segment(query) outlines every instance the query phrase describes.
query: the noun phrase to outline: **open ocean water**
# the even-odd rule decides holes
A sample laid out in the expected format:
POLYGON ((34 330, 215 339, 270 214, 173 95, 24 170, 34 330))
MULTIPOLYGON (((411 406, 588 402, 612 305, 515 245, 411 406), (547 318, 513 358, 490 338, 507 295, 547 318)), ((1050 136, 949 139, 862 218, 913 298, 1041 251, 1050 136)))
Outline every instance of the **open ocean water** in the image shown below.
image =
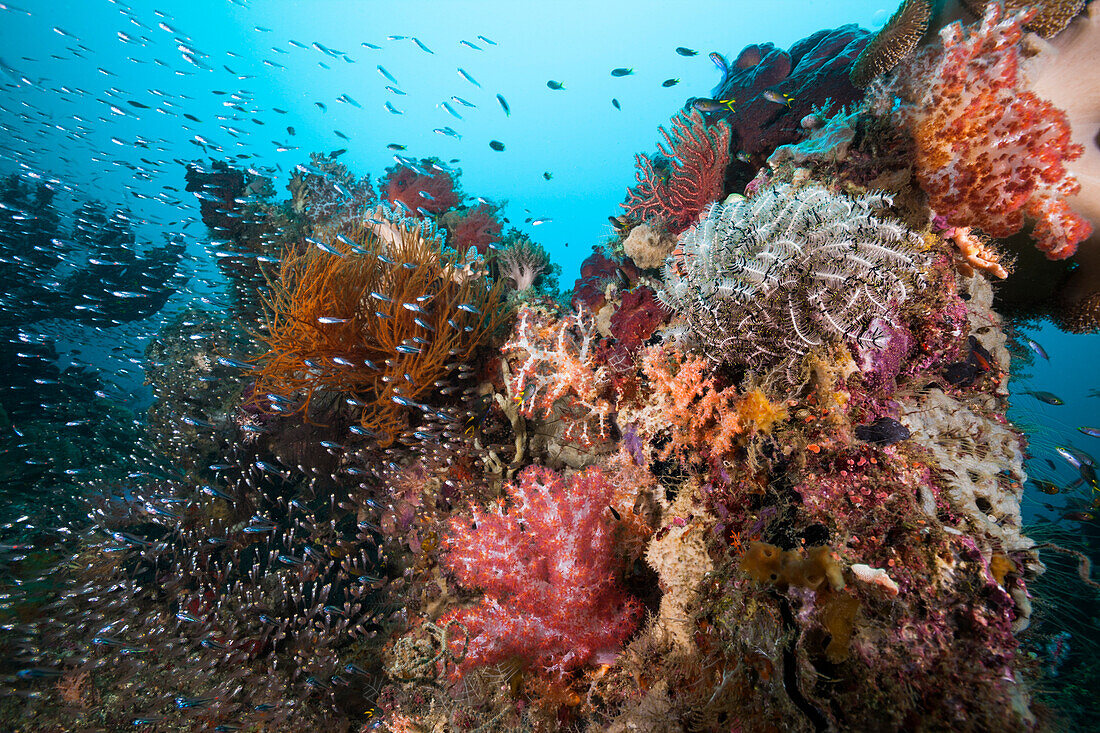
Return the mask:
POLYGON ((551 731, 1098 730, 1100 501, 1100 5, 1080 0, 748 3, 199 0, 0 3, 0 731, 551 731))

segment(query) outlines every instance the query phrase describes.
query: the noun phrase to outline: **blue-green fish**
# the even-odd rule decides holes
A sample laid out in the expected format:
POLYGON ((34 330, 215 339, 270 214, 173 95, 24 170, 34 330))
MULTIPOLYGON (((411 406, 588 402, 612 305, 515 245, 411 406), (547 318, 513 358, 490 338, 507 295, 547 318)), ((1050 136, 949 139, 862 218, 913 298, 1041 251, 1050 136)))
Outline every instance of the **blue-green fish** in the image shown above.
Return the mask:
POLYGON ((549 80, 546 85, 552 90, 564 90, 565 88, 563 83, 555 80, 549 80))
POLYGON ((634 74, 634 70, 631 68, 619 67, 621 68, 616 68, 611 71, 611 75, 614 77, 623 77, 634 74))

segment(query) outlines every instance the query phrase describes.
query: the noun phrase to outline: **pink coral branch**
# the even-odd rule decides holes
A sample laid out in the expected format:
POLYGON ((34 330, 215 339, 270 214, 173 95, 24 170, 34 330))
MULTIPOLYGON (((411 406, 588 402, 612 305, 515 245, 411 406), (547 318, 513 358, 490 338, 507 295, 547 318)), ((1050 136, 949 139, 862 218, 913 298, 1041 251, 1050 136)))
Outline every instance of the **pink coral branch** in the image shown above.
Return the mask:
POLYGON ((507 510, 499 505, 487 511, 475 509, 472 518, 453 519, 444 542, 443 564, 467 587, 480 588, 486 593, 476 607, 450 611, 439 623, 459 622, 469 633, 469 647, 457 673, 514 657, 530 659, 557 678, 591 660, 598 651, 618 648, 634 629, 643 609, 637 600, 624 594, 616 581, 616 560, 607 506, 614 500, 615 488, 599 468, 591 468, 566 480, 547 468, 532 466, 520 473, 518 481, 505 487, 511 505, 507 510))
POLYGON ((691 224, 707 204, 720 197, 726 167, 729 162, 730 127, 724 120, 710 128, 697 110, 690 115, 679 114, 672 119, 671 131, 659 128, 665 144, 658 143, 659 154, 669 159, 667 171, 658 170, 650 156, 639 154, 635 156, 638 170, 636 174, 637 186, 629 191, 627 201, 622 205, 627 211, 628 218, 638 221, 653 219, 662 221, 672 233, 678 234, 691 224))

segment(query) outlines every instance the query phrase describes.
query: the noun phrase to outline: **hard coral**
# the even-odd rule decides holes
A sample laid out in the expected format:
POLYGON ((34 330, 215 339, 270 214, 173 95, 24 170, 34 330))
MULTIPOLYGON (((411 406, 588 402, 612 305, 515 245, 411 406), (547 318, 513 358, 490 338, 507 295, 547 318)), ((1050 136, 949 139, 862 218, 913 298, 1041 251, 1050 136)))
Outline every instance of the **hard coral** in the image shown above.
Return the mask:
POLYGON ((1072 256, 1078 243, 1090 235, 1091 224, 1071 210, 1065 198, 1079 191, 1079 185, 1065 166, 1082 155, 1082 146, 1073 143, 1066 114, 1029 90, 1020 69, 1023 17, 1002 18, 999 6, 991 3, 979 27, 965 29, 957 22, 941 31, 943 49, 929 49, 930 57, 915 59, 909 68, 914 77, 907 81, 920 97, 902 114, 910 120, 916 145, 916 175, 934 210, 954 226, 974 226, 997 238, 1022 230, 1026 216, 1037 221, 1033 234, 1039 248, 1052 260, 1072 256))
POLYGON ((861 88, 867 86, 873 78, 892 69, 903 59, 911 54, 927 29, 932 10, 929 0, 903 0, 902 4, 882 29, 879 30, 859 55, 852 66, 849 76, 854 85, 861 88))
POLYGON ((475 509, 472 517, 455 517, 444 541, 443 565, 466 586, 486 592, 476 606, 451 611, 441 619, 440 626, 456 623, 469 632, 469 648, 458 669, 459 675, 477 667, 517 657, 536 663, 539 672, 560 679, 571 670, 589 663, 598 652, 616 650, 636 627, 643 607, 624 593, 614 579, 618 569, 613 542, 613 523, 608 507, 616 490, 599 468, 591 468, 566 480, 549 469, 533 466, 520 473, 517 482, 506 485, 509 508, 497 505, 487 510, 475 509))
POLYGON ((364 227, 347 236, 317 235, 334 254, 313 245, 284 252, 278 274, 269 280, 269 292, 264 298, 265 328, 255 336, 267 350, 257 358, 257 394, 274 394, 308 416, 312 399, 327 392, 351 398, 362 408, 357 422, 383 446, 414 433, 421 415, 426 422, 439 413, 424 403, 438 397, 436 382, 447 378, 485 344, 502 318, 503 285, 490 286, 485 277, 469 272, 471 264, 456 254, 443 252, 439 240, 427 235, 423 226, 389 221, 383 237, 364 227))
POLYGON ((639 222, 648 219, 660 220, 673 234, 683 231, 707 205, 721 195, 723 180, 730 156, 730 127, 724 121, 709 127, 700 113, 696 111, 689 115, 679 114, 672 119, 671 132, 661 126, 660 131, 668 147, 658 142, 660 157, 654 158, 641 154, 635 155, 637 187, 628 191, 627 201, 622 205, 627 211, 627 216, 639 222))
POLYGON ((750 155, 766 157, 780 145, 797 141, 805 133, 800 123, 805 116, 826 105, 848 105, 860 99, 860 92, 848 78, 849 67, 871 37, 869 33, 852 23, 835 29, 819 31, 795 43, 786 51, 776 48, 771 43, 747 46, 728 67, 724 77, 711 96, 723 100, 733 100, 731 110, 707 114, 708 119, 725 119, 732 126, 732 146, 750 155), (780 94, 790 102, 786 105, 771 101, 764 93, 769 90, 780 94))

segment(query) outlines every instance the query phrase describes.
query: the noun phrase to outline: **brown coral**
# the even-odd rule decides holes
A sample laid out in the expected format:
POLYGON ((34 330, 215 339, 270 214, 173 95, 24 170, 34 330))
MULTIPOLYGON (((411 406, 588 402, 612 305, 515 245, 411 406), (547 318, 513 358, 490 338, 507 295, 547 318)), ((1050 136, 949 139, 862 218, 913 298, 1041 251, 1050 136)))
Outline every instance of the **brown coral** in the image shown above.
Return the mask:
POLYGON ((284 253, 277 277, 268 278, 269 292, 264 297, 264 329, 255 335, 267 350, 253 361, 257 363, 256 395, 276 395, 274 402, 292 403, 309 418, 311 401, 321 393, 338 393, 360 408, 359 423, 382 447, 411 432, 421 413, 426 421, 434 412, 422 403, 440 389, 437 381, 448 379, 484 345, 503 317, 501 284, 490 287, 486 277, 457 253, 442 251, 440 240, 420 225, 389 221, 372 229, 361 227, 347 236, 330 232, 284 253))
MULTIPOLYGON (((1002 0, 1006 14, 1013 14, 1035 8, 1035 15, 1024 24, 1026 28, 1045 38, 1052 38, 1062 31, 1084 8, 1087 0, 1042 0, 1038 2, 1029 2, 1025 0, 1002 0)), ((962 4, 979 18, 983 16, 990 0, 962 0, 962 4)))
POLYGON ((853 85, 861 88, 867 86, 873 78, 892 69, 903 59, 911 54, 928 28, 931 12, 931 6, 928 0, 905 0, 891 18, 866 46, 853 63, 849 76, 853 85))

